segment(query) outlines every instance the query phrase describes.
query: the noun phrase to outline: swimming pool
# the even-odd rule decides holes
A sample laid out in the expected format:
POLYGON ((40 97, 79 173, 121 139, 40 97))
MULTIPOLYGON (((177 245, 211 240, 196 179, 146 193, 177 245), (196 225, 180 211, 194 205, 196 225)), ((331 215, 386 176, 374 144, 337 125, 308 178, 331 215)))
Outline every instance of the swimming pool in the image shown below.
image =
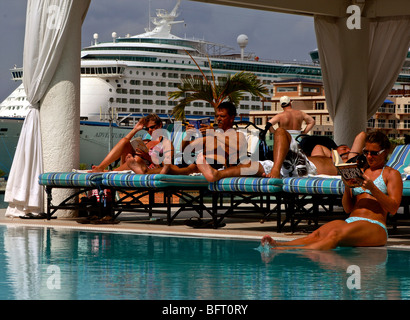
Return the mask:
POLYGON ((255 250, 259 245, 258 241, 241 240, 189 238, 75 230, 16 226, 0 226, 0 263, 2 270, 0 274, 0 300, 29 299, 59 299, 82 300, 87 299, 190 300, 232 300, 264 300, 279 299, 283 300, 306 299, 410 299, 410 252, 383 248, 372 249, 346 248, 324 252, 312 251, 308 252, 294 251, 273 252, 268 254, 255 250), (348 266, 356 266, 351 271, 348 266))

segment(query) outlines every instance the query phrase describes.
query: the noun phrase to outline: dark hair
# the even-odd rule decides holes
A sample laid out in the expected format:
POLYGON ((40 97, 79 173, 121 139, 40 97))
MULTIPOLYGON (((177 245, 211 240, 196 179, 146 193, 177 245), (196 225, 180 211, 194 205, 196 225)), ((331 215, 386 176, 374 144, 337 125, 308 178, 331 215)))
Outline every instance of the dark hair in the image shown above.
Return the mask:
POLYGON ((231 102, 223 102, 216 108, 219 109, 226 109, 228 111, 228 115, 231 116, 236 116, 237 114, 236 106, 231 102))
POLYGON ((150 114, 144 117, 145 122, 146 124, 150 121, 154 121, 157 126, 161 125, 162 127, 162 121, 158 115, 153 113, 150 114))
POLYGON ((380 131, 373 131, 369 133, 368 132, 365 142, 368 143, 377 143, 381 147, 382 151, 383 149, 387 151, 387 153, 389 153, 391 146, 390 142, 388 138, 385 134, 380 131))

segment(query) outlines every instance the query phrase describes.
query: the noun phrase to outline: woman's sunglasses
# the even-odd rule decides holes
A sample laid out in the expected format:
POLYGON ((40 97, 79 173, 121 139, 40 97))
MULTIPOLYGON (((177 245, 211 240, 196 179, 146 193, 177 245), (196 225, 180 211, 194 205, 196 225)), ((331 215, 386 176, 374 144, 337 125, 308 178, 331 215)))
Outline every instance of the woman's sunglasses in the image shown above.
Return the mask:
POLYGON ((385 149, 378 151, 371 151, 364 149, 362 151, 365 156, 369 155, 370 154, 372 156, 377 156, 384 152, 385 150, 385 149))
POLYGON ((157 125, 153 125, 149 127, 146 127, 145 129, 146 131, 150 129, 154 129, 158 126, 157 125))

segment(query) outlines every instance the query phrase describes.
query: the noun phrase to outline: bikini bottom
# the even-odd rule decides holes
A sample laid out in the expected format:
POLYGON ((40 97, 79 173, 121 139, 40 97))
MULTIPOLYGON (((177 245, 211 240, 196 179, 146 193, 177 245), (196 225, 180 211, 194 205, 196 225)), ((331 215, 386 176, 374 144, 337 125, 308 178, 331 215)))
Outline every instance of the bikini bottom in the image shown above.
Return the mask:
POLYGON ((376 224, 380 226, 385 230, 387 236, 388 238, 388 233, 387 229, 385 225, 379 221, 366 218, 362 217, 350 217, 345 220, 348 223, 350 223, 358 221, 366 221, 371 223, 376 224))

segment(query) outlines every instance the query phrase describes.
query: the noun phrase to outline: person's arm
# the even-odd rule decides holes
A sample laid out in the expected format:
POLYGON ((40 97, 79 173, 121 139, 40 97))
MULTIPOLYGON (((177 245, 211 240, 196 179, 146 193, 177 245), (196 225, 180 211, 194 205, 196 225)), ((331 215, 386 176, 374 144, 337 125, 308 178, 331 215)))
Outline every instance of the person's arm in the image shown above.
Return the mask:
POLYGON ((305 121, 306 125, 305 129, 300 133, 305 134, 306 134, 313 128, 315 124, 315 120, 309 115, 305 113, 303 113, 303 120, 305 121))
POLYGON ((137 132, 138 132, 144 128, 145 124, 145 119, 143 118, 141 118, 137 124, 134 127, 124 138, 128 140, 131 140, 137 132))
POLYGON ((359 154, 361 154, 363 149, 365 145, 365 141, 367 134, 364 132, 360 132, 355 138, 351 149, 349 152, 348 159, 350 159, 354 157, 359 154))
POLYGON ((274 131, 276 130, 272 127, 275 125, 279 123, 280 123, 280 116, 279 114, 274 116, 267 122, 271 124, 270 128, 269 126, 269 131, 272 133, 276 132, 274 131))
POLYGON ((345 188, 344 193, 342 199, 342 203, 344 211, 349 214, 353 210, 355 203, 355 199, 353 195, 352 196, 352 191, 350 187, 348 187, 345 183, 345 188))

